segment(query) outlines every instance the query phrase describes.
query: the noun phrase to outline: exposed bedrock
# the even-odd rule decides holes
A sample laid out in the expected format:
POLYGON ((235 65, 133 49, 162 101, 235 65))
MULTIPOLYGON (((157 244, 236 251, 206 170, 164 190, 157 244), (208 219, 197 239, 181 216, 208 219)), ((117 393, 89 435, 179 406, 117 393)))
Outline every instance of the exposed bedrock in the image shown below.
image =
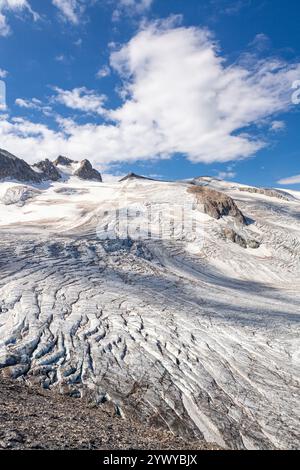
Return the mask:
POLYGON ((40 174, 43 180, 58 181, 61 179, 61 175, 54 164, 49 159, 45 159, 45 160, 39 162, 33 165, 33 167, 37 169, 37 170, 40 174))
POLYGON ((74 163, 78 163, 73 160, 64 156, 60 156, 52 163, 56 166, 60 165, 63 166, 69 166, 74 163))
POLYGON ((0 149, 0 180, 5 179, 10 179, 19 181, 24 182, 31 182, 38 183, 42 180, 41 176, 32 169, 25 161, 21 159, 16 157, 5 150, 0 149))
POLYGON ((27 201, 32 199, 39 195, 42 192, 32 187, 19 185, 17 186, 13 186, 7 189, 1 199, 1 202, 5 205, 9 206, 10 205, 16 205, 20 207, 24 206, 27 201))
POLYGON ((83 160, 80 164, 78 168, 74 173, 74 176, 78 176, 80 179, 87 180, 92 180, 100 182, 102 182, 102 178, 100 173, 95 169, 92 167, 91 163, 87 160, 83 160))
POLYGON ((296 199, 291 195, 284 191, 280 190, 273 189, 267 188, 246 187, 238 187, 239 191, 244 192, 248 192, 254 194, 258 194, 266 196, 284 200, 285 201, 292 201, 296 199))
POLYGON ((204 208, 204 212, 217 220, 225 216, 230 216, 234 218, 237 223, 242 224, 246 224, 246 220, 243 214, 237 206, 235 202, 231 197, 226 194, 204 186, 191 185, 188 192, 195 194, 197 199, 198 203, 202 204, 204 208))
POLYGON ((229 227, 225 227, 222 231, 225 238, 230 241, 239 245, 243 248, 250 248, 255 249, 259 248, 260 244, 259 242, 253 239, 250 239, 244 235, 237 233, 234 229, 229 227))

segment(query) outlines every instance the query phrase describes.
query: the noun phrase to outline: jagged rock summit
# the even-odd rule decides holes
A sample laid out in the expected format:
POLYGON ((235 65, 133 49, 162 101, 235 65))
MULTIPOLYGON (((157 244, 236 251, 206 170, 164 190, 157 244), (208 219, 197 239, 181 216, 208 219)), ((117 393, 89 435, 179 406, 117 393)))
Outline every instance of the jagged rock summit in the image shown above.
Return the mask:
POLYGON ((102 182, 102 177, 100 173, 95 169, 93 167, 89 160, 85 159, 80 162, 72 160, 64 156, 60 156, 52 163, 57 167, 65 167, 71 169, 71 174, 83 180, 88 180, 102 182))
POLYGON ((67 175, 71 176, 75 176, 83 180, 88 180, 102 182, 101 174, 95 169, 89 161, 85 159, 80 162, 72 160, 63 156, 59 156, 53 163, 48 159, 43 160, 31 166, 23 160, 6 151, 7 150, 0 149, 0 180, 7 179, 30 183, 41 183, 44 181, 51 181, 56 182, 62 179, 67 175), (66 167, 66 172, 62 167, 66 167))
POLYGON ((8 152, 6 150, 0 149, 0 179, 11 179, 23 182, 29 182, 40 183, 42 180, 42 176, 31 168, 29 164, 8 152))
POLYGON ((155 181, 150 178, 135 174, 136 173, 131 172, 130 173, 118 181, 120 182, 124 182, 124 181, 137 179, 144 180, 155 181))
POLYGON ((36 171, 41 174, 42 179, 44 180, 59 181, 62 177, 60 173, 54 164, 49 159, 45 159, 45 160, 39 162, 33 165, 33 167, 37 169, 36 171))
POLYGON ((102 182, 102 178, 100 173, 95 169, 94 169, 89 161, 85 159, 80 164, 78 168, 74 173, 74 176, 76 176, 84 180, 94 180, 100 182, 102 182))
POLYGON ((70 166, 75 163, 79 163, 78 162, 68 158, 64 156, 60 156, 52 163, 56 166, 60 165, 63 166, 70 166))

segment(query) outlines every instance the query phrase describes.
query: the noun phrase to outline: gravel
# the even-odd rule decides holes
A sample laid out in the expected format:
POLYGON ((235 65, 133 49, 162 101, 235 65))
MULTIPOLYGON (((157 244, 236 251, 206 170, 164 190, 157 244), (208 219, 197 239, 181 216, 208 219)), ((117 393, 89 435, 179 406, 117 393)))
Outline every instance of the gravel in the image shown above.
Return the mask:
POLYGON ((109 402, 99 407, 89 403, 85 400, 72 398, 52 391, 47 391, 36 387, 28 386, 21 382, 0 378, 0 449, 16 449, 20 450, 31 449, 66 450, 70 449, 95 450, 126 450, 130 449, 163 450, 181 450, 185 449, 196 450, 215 450, 216 446, 200 441, 186 441, 165 430, 153 428, 129 418, 123 418, 116 416, 113 406, 109 402))

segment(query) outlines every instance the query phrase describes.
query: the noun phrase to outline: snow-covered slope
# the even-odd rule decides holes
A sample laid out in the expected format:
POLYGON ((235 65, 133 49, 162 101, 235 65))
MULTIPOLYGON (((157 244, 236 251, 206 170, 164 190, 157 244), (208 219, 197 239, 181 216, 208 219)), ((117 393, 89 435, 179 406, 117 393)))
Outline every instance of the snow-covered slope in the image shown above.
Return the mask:
MULTIPOLYGON (((206 179, 204 184, 233 198, 246 223, 224 214, 218 220, 205 213, 193 188, 204 181, 167 183, 133 178, 114 184, 83 181, 69 174, 68 181, 34 186, 30 195, 19 203, 5 203, 5 194, 24 194, 21 190, 11 190, 17 183, 0 183, 0 366, 2 373, 79 396, 89 391, 100 402, 111 399, 121 411, 124 406, 146 422, 163 425, 187 435, 203 436, 208 441, 230 448, 299 448, 300 307, 300 202, 295 192, 290 199, 254 192, 241 185, 206 179), (193 237, 168 237, 166 226, 149 238, 122 237, 118 239, 103 240, 103 232, 112 233, 117 227, 114 211, 135 207, 139 219, 142 207, 160 207, 158 218, 165 219, 168 207, 174 207, 174 203, 185 208, 198 225, 193 237)), ((173 233, 179 234, 181 220, 174 215, 173 233)), ((214 208, 219 209, 219 201, 214 201, 214 208)))

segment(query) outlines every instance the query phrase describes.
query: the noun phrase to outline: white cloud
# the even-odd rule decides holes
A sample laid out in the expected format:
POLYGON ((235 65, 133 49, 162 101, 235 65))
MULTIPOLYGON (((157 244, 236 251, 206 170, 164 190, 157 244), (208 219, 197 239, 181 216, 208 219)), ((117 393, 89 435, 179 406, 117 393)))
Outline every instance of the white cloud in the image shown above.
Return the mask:
POLYGON ((228 179, 232 179, 235 178, 236 174, 235 172, 227 171, 222 172, 222 171, 218 173, 217 178, 220 179, 224 180, 228 179))
POLYGON ((72 90, 64 90, 60 88, 56 87, 55 90, 57 94, 55 98, 56 101, 72 109, 90 113, 94 113, 102 115, 106 112, 103 107, 106 100, 106 95, 100 95, 95 92, 88 89, 84 87, 76 88, 72 90))
POLYGON ((100 68, 96 75, 97 78, 104 78, 110 75, 111 72, 109 67, 106 65, 104 65, 104 66, 100 68))
POLYGON ((130 15, 128 16, 137 15, 141 15, 145 13, 150 9, 153 2, 153 0, 117 0, 117 5, 113 13, 113 19, 114 21, 118 21, 123 14, 130 15))
POLYGON ((26 110, 33 110, 42 112, 43 114, 47 116, 51 116, 56 115, 53 113, 53 109, 49 105, 45 105, 43 102, 36 98, 34 98, 30 100, 19 98, 14 101, 17 106, 26 110))
POLYGON ((5 70, 0 68, 0 78, 2 79, 7 77, 8 73, 9 72, 5 70))
POLYGON ((15 13, 19 13, 22 11, 29 12, 32 16, 35 22, 41 17, 34 11, 33 11, 28 1, 29 0, 0 0, 0 36, 6 36, 10 34, 11 30, 6 17, 7 13, 11 12, 15 13))
POLYGON ((29 100, 19 98, 15 100, 15 104, 20 107, 22 108, 31 109, 42 109, 43 107, 43 102, 36 98, 29 100))
POLYGON ((283 185, 291 185, 300 184, 300 175, 294 175, 296 176, 287 177, 289 178, 284 178, 278 181, 278 184, 283 185))
POLYGON ((82 45, 83 41, 81 38, 77 38, 79 39, 75 41, 74 44, 75 46, 80 47, 82 45))
POLYGON ((59 54, 61 55, 57 55, 55 58, 55 61, 60 62, 64 62, 66 61, 66 57, 62 54, 59 54))
POLYGON ((0 9, 0 36, 6 36, 10 33, 10 29, 6 19, 5 15, 2 14, 0 9))
POLYGON ((142 13, 145 11, 149 10, 153 2, 153 0, 119 0, 119 6, 126 8, 131 9, 138 13, 142 13))
POLYGON ((269 49, 271 45, 271 41, 269 37, 263 33, 260 33, 256 35, 253 41, 249 44, 251 48, 254 48, 261 52, 267 50, 265 49, 269 49))
POLYGON ((59 9, 60 14, 63 19, 77 25, 79 22, 82 14, 85 9, 84 3, 80 0, 52 0, 53 5, 59 9))
POLYGON ((283 121, 276 120, 271 123, 271 127, 270 127, 273 132, 280 132, 286 129, 286 125, 284 121, 283 121))
POLYGON ((31 101, 19 98, 15 100, 15 104, 20 107, 23 108, 29 109, 35 107, 34 103, 31 101))
POLYGON ((261 60, 256 63, 251 62, 251 69, 244 64, 228 65, 223 59, 210 34, 205 30, 198 28, 174 27, 169 20, 167 23, 153 23, 143 28, 130 42, 111 54, 111 66, 122 78, 124 103, 116 110, 104 110, 104 96, 94 91, 90 91, 83 87, 72 90, 56 89, 58 102, 79 111, 101 114, 101 122, 82 125, 70 120, 58 119, 58 130, 54 131, 45 126, 22 120, 3 120, 0 124, 0 138, 2 147, 24 158, 36 160, 41 156, 55 157, 59 153, 67 154, 75 158, 80 158, 84 155, 95 163, 108 164, 112 162, 160 158, 170 158, 173 154, 181 153, 194 162, 227 162, 249 157, 267 144, 256 138, 255 125, 276 118, 278 113, 288 110, 291 105, 290 86, 300 75, 300 64, 293 65, 274 60, 261 60), (103 116, 109 119, 109 123, 102 122, 103 116))
POLYGON ((227 161, 249 156, 265 145, 262 141, 255 140, 245 133, 247 127, 290 106, 290 84, 300 72, 300 65, 292 66, 274 61, 259 61, 250 71, 240 66, 227 66, 218 54, 212 38, 207 31, 195 28, 177 28, 164 30, 162 26, 156 23, 141 32, 119 51, 112 54, 111 64, 124 77, 126 90, 131 97, 118 110, 111 112, 111 116, 119 123, 120 128, 136 142, 144 136, 151 135, 152 153, 149 148, 147 154, 157 154, 184 153, 193 161, 209 162, 214 161, 227 161))

